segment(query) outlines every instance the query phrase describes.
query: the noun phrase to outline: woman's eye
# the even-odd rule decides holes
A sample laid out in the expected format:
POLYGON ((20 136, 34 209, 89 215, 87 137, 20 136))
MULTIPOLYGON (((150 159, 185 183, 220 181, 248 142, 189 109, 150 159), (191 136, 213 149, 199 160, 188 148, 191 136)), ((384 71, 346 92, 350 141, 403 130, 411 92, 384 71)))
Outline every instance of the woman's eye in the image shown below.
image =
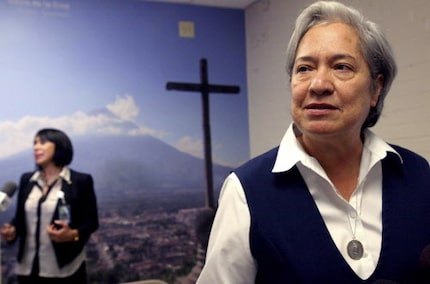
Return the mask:
POLYGON ((342 70, 349 71, 353 69, 349 66, 350 65, 345 64, 337 64, 335 67, 336 70, 342 70))
POLYGON ((302 73, 310 70, 310 67, 306 66, 298 66, 296 70, 298 74, 299 73, 302 73))

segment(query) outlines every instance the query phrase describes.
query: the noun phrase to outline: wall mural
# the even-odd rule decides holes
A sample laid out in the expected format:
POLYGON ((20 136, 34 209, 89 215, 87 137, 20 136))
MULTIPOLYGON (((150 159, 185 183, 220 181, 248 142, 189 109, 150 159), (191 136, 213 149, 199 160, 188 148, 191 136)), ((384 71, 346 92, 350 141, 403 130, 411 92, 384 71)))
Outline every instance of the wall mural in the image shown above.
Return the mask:
MULTIPOLYGON (((100 228, 91 239, 87 249, 88 267, 91 283, 116 283, 156 278, 171 283, 178 283, 188 275, 197 262, 198 248, 198 237, 195 230, 197 214, 205 205, 206 180, 203 145, 202 104, 199 93, 168 91, 165 84, 169 81, 200 83, 199 66, 200 58, 207 58, 209 83, 240 86, 240 92, 234 95, 210 94, 210 110, 214 192, 216 200, 223 181, 229 171, 249 158, 248 123, 246 85, 244 11, 240 10, 127 0, 0 0, 0 65, 3 70, 0 77, 0 92, 2 100, 0 115, 0 183, 17 182, 22 172, 35 170, 31 148, 36 131, 45 127, 54 127, 64 130, 71 138, 76 152, 71 167, 93 174, 99 206, 100 228), (194 36, 180 37, 179 25, 184 22, 194 24, 194 36)), ((13 283, 16 247, 1 244, 2 283, 13 283)), ((0 213, 1 223, 10 220, 15 208, 14 199, 10 208, 0 213)))

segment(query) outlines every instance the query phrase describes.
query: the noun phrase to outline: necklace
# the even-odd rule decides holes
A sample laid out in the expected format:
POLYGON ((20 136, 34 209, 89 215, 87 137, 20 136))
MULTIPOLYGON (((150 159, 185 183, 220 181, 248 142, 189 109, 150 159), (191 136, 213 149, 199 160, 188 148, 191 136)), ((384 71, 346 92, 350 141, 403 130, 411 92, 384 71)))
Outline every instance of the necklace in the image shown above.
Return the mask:
MULTIPOLYGON (((347 252, 349 257, 354 260, 358 260, 362 258, 363 256, 364 251, 362 243, 358 240, 357 240, 355 236, 356 232, 356 226, 358 217, 359 219, 359 214, 357 213, 354 219, 354 227, 352 227, 349 215, 348 217, 348 221, 352 232, 352 240, 349 241, 347 245, 347 252)), ((355 210, 358 211, 358 196, 356 196, 356 206, 355 210)))

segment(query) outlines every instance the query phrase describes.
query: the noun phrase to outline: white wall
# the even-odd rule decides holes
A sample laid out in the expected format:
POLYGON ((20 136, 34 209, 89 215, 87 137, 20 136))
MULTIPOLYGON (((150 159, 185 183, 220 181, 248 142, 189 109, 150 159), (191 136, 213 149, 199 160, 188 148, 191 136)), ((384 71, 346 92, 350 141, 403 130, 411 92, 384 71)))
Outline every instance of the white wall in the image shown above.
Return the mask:
MULTIPOLYGON (((399 69, 398 75, 385 102, 385 107, 380 120, 373 130, 389 142, 401 145, 419 153, 430 160, 430 88, 430 1, 426 0, 344 0, 340 2, 352 5, 360 10, 371 20, 381 25, 394 49, 399 69)), ((246 10, 246 31, 250 140, 250 153, 253 157, 279 144, 281 138, 291 120, 289 112, 290 94, 285 66, 285 50, 294 25, 295 18, 303 8, 313 2, 308 0, 259 0, 246 10)))

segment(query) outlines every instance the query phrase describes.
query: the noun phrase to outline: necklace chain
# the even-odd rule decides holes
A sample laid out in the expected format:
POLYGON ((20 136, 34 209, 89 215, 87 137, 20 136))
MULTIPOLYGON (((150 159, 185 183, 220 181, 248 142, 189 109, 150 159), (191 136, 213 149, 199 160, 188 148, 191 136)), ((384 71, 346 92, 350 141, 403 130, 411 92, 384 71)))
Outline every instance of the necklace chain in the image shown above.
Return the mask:
MULTIPOLYGON (((355 211, 354 226, 351 225, 350 216, 347 216, 349 225, 350 229, 351 227, 352 235, 352 240, 348 242, 347 247, 347 251, 348 255, 351 259, 358 260, 362 258, 364 253, 364 251, 362 243, 356 239, 356 235, 357 221, 360 217, 360 211, 358 206, 358 202, 359 196, 362 197, 362 193, 361 191, 358 195, 357 191, 354 197, 356 205, 354 209, 355 209, 355 211)), ((360 201, 360 205, 361 207, 361 203, 360 201)))
POLYGON ((352 226, 351 221, 351 219, 349 215, 348 217, 348 222, 351 229, 352 235, 354 240, 355 238, 356 240, 356 235, 357 221, 359 218, 360 217, 358 205, 358 194, 355 194, 354 198, 355 198, 355 208, 354 215, 355 213, 354 220, 354 226, 352 226))

